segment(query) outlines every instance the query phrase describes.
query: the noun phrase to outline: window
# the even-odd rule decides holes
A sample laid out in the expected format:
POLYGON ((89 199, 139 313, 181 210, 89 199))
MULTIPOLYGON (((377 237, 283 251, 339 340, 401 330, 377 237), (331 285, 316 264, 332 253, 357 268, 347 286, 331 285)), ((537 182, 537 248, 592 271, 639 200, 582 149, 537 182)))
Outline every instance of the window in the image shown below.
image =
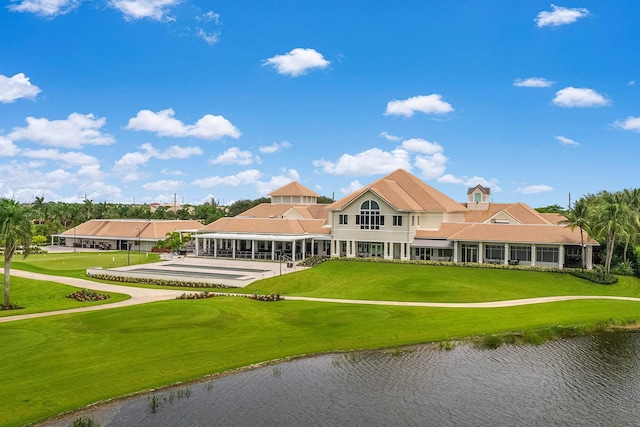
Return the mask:
POLYGON ((531 262, 531 246, 510 246, 510 259, 514 260, 531 262))
POLYGON ((485 257, 486 259, 495 260, 504 260, 504 245, 486 245, 485 248, 485 257))
POLYGON ((368 200, 363 202, 360 209, 360 215, 356 217, 356 224, 360 225, 360 229, 364 229, 379 230, 380 225, 384 225, 384 217, 380 215, 380 210, 379 205, 376 201, 368 200))
POLYGON ((557 247, 536 247, 536 261, 539 262, 558 263, 558 255, 559 251, 557 247))
POLYGON ((347 225, 348 223, 348 215, 346 214, 339 214, 339 224, 343 225, 347 225))
POLYGON ((479 193, 475 193, 474 196, 474 202, 477 203, 481 202, 481 194, 479 193))
POLYGON ((412 218, 412 222, 411 220, 412 224, 410 225, 415 226, 415 216, 410 217, 412 218))
POLYGON ((402 226, 402 221, 403 217, 400 215, 393 215, 393 226, 402 226))

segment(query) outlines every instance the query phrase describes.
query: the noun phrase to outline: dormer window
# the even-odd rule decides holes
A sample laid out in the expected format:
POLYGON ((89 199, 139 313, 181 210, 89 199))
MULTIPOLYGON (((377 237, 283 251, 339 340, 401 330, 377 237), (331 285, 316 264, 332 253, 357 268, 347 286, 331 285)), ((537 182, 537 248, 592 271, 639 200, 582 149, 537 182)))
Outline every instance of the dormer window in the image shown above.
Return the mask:
POLYGON ((356 218, 356 224, 360 225, 360 229, 364 229, 379 230, 380 226, 384 224, 384 216, 380 216, 380 209, 379 205, 376 201, 372 200, 367 200, 361 204, 360 213, 356 218))
POLYGON ((480 193, 475 193, 474 196, 474 202, 476 203, 480 203, 481 201, 481 197, 482 197, 480 193))

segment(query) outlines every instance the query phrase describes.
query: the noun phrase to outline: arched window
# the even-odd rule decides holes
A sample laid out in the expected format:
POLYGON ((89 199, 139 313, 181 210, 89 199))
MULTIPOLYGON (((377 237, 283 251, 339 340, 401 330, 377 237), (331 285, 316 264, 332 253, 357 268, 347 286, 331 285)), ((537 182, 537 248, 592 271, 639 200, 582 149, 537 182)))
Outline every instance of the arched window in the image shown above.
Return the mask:
POLYGON ((481 194, 479 193, 475 193, 474 196, 474 202, 477 203, 481 202, 481 194))
POLYGON ((380 216, 380 209, 379 205, 376 201, 372 200, 367 200, 361 204, 360 213, 356 218, 356 224, 359 225, 361 229, 379 230, 381 225, 384 225, 384 216, 380 216))

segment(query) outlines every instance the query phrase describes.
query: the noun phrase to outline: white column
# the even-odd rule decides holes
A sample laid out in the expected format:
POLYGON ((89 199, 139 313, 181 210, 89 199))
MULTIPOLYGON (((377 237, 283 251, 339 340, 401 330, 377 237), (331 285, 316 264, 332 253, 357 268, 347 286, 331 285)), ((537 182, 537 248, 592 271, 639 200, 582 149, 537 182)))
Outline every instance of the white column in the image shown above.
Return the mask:
POLYGON ((235 259, 236 243, 236 239, 233 239, 231 240, 232 244, 232 258, 235 259))
POLYGON ((454 241, 453 250, 453 262, 456 263, 458 262, 458 255, 459 247, 459 243, 458 241, 454 241))
POLYGON ((253 260, 255 256, 255 240, 252 240, 251 243, 251 259, 253 260))
POLYGON ((586 269, 591 270, 593 267, 593 247, 591 246, 586 246, 584 253, 585 252, 586 269))
POLYGON ((564 267, 564 258, 565 250, 564 245, 560 245, 559 247, 558 254, 558 268, 561 269, 564 267))
POLYGON ((303 239, 302 242, 302 259, 305 259, 306 257, 306 239, 303 239))
POLYGON ((482 264, 484 260, 484 244, 481 242, 479 242, 478 245, 478 263, 482 264))
POLYGON ((272 261, 275 260, 275 241, 271 241, 271 259, 272 261))
POLYGON ((531 249, 531 266, 536 266, 536 245, 534 244, 532 244, 531 249))
POLYGON ((505 243, 504 247, 504 264, 507 266, 510 258, 510 247, 509 243, 505 243))
POLYGON ((218 258, 217 257, 218 239, 216 238, 217 239, 213 239, 213 254, 214 258, 218 258))
POLYGON ((200 240, 196 234, 195 239, 195 256, 197 257, 199 253, 199 240, 200 240))

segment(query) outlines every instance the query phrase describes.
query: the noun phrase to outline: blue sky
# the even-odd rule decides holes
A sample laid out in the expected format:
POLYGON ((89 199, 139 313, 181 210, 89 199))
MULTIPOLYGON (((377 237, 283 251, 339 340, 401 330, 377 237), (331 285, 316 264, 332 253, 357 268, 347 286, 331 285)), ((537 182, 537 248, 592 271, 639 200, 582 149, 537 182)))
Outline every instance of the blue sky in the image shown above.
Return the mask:
POLYGON ((640 3, 633 1, 583 1, 553 4, 541 1, 334 1, 312 2, 281 0, 243 1, 143 0, 14 0, 2 4, 0 17, 0 196, 30 202, 37 196, 49 201, 168 202, 176 195, 179 202, 198 204, 213 197, 222 203, 261 197, 294 179, 325 196, 340 197, 396 169, 403 167, 454 199, 465 202, 467 188, 480 184, 491 187, 494 202, 524 201, 534 207, 561 204, 596 191, 639 187, 637 168, 640 151, 640 29, 640 3))

